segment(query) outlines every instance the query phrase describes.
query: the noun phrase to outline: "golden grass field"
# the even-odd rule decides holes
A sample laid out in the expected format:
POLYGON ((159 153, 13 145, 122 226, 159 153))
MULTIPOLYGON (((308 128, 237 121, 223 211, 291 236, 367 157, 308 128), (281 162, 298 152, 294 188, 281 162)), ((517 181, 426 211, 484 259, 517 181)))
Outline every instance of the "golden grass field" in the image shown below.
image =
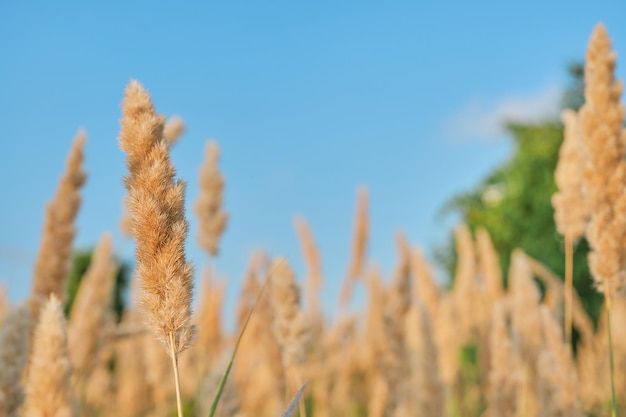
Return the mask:
MULTIPOLYGON (((120 226, 136 244, 131 302, 119 325, 113 318, 111 299, 116 271, 111 236, 104 232, 66 320, 63 312, 75 231, 74 223, 81 204, 81 188, 87 179, 83 166, 84 134, 80 133, 73 143, 54 198, 45 208, 46 216, 28 300, 11 306, 5 294, 0 303, 0 416, 47 417, 98 416, 209 416, 216 392, 222 393, 214 415, 246 417, 312 416, 429 417, 455 416, 526 417, 626 416, 626 297, 621 292, 626 276, 626 135, 621 83, 613 78, 616 58, 606 29, 598 24, 589 40, 585 68, 585 103, 579 112, 564 112, 565 135, 555 176, 559 191, 553 197, 556 223, 565 243, 567 277, 560 277, 518 249, 512 254, 506 289, 495 250, 488 232, 459 225, 455 232, 457 267, 451 290, 445 291, 437 285, 431 265, 418 247, 411 246, 400 232, 397 236, 397 265, 387 280, 368 258, 368 190, 358 190, 352 250, 340 302, 348 303, 356 284, 367 288, 367 308, 355 315, 332 319, 322 311, 319 295, 324 280, 313 232, 302 217, 295 222, 307 274, 298 281, 285 258, 270 259, 260 251, 252 255, 238 301, 235 333, 227 335, 222 324, 224 286, 207 274, 202 278, 198 309, 191 311, 195 272, 184 250, 189 227, 185 215, 185 184, 177 179, 169 150, 184 128, 180 118, 168 121, 156 112, 149 93, 134 80, 125 89, 119 144, 127 159, 125 214, 120 226), (603 316, 595 327, 571 284, 571 248, 584 236, 591 246, 589 263, 596 285, 605 298, 603 316), (230 363, 233 367, 222 388, 219 383, 230 363), (572 327, 580 336, 575 347, 571 341, 572 327), (299 403, 291 400, 305 383, 299 403)), ((199 178, 201 195, 194 207, 200 226, 198 245, 212 258, 218 255, 220 238, 229 221, 222 207, 224 179, 219 170, 219 145, 210 142, 199 178)))

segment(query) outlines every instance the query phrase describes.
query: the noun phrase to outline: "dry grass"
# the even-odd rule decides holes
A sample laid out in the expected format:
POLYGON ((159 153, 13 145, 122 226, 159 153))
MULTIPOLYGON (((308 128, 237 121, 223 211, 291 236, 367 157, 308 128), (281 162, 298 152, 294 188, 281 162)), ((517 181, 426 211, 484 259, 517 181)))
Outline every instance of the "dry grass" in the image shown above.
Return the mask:
MULTIPOLYGON (((566 136, 556 177, 560 192, 553 197, 558 228, 571 248, 584 231, 592 247, 591 268, 598 286, 604 291, 611 320, 604 318, 595 329, 575 291, 544 266, 519 250, 513 251, 505 289, 498 258, 488 231, 460 225, 456 228, 457 268, 450 292, 439 286, 424 254, 399 232, 396 236, 397 263, 390 277, 384 277, 375 263, 368 263, 368 196, 364 188, 358 192, 351 257, 339 301, 345 305, 359 279, 368 287, 365 307, 334 317, 325 316, 318 295, 323 283, 320 255, 306 221, 297 218, 295 225, 307 271, 303 290, 285 258, 254 254, 243 281, 237 308, 237 333, 251 310, 255 309, 239 346, 231 378, 225 384, 218 415, 233 417, 277 417, 305 381, 309 382, 298 413, 315 417, 344 416, 400 417, 409 416, 438 417, 523 417, 608 416, 611 393, 610 373, 614 374, 618 400, 626 396, 626 296, 619 292, 626 268, 626 220, 624 108, 620 103, 621 86, 613 77, 615 58, 605 29, 599 25, 592 35, 587 56, 586 103, 578 115, 565 113, 566 136), (562 340, 571 327, 582 336, 576 347, 562 340), (266 285, 267 297, 256 297, 266 285)), ((0 302, 0 315, 6 317, 0 329, 0 415, 25 417, 76 416, 170 417, 173 413, 206 416, 236 340, 223 326, 225 285, 209 267, 195 316, 191 312, 193 268, 186 258, 184 246, 188 225, 184 215, 184 184, 177 180, 168 152, 184 129, 180 119, 166 120, 157 114, 148 93, 135 81, 126 88, 119 144, 127 156, 128 226, 137 246, 134 297, 119 326, 112 322, 110 298, 113 280, 112 243, 107 236, 100 242, 78 292, 67 330, 60 303, 72 245, 84 174, 81 136, 75 143, 57 193, 48 208, 28 306, 9 308, 4 296, 0 302), (197 344, 178 360, 191 341, 195 324, 199 328, 197 344), (39 316, 43 300, 49 300, 39 316)), ((223 209, 224 178, 218 168, 218 144, 209 143, 199 180, 202 195, 195 207, 200 226, 199 245, 214 258, 228 218, 223 209)), ((626 406, 618 401, 618 411, 626 413, 626 406)))

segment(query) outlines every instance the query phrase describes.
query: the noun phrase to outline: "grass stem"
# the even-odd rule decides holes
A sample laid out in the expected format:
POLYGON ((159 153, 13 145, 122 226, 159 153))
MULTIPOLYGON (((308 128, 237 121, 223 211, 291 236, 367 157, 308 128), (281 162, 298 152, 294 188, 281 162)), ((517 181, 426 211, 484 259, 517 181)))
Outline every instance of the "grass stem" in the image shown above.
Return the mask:
POLYGON ((611 387, 611 417, 617 417, 616 397, 615 393, 614 374, 614 359, 613 350, 611 322, 611 305, 610 294, 608 286, 608 283, 605 283, 605 293, 604 291, 607 316, 607 320, 609 345, 610 377, 611 387))
POLYGON ((573 304, 573 241, 569 238, 565 238, 565 301, 565 321, 564 325, 565 329, 565 340, 568 345, 571 345, 572 335, 572 326, 573 304))
POLYGON ((183 417, 182 404, 180 388, 179 372, 178 365, 178 355, 175 353, 174 338, 173 332, 169 334, 170 350, 170 355, 172 360, 172 364, 174 373, 176 390, 176 396, 178 417, 183 417))

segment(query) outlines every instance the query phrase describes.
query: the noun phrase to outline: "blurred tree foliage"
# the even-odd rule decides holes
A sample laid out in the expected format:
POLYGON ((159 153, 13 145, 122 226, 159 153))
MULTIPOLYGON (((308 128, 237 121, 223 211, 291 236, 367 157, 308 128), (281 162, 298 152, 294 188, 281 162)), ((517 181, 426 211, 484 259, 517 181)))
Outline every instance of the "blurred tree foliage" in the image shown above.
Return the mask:
MULTIPOLYGON (((510 255, 514 249, 519 248, 548 267, 560 276, 564 275, 564 261, 563 240, 556 229, 551 198, 555 191, 554 173, 558 159, 559 149, 563 139, 563 126, 559 121, 535 124, 508 123, 506 127, 514 143, 514 150, 510 159, 494 171, 473 190, 453 197, 443 208, 442 214, 458 213, 472 230, 482 226, 490 233, 495 247, 498 253, 505 278, 510 264, 510 255)), ((577 246, 575 253, 574 284, 589 314, 596 320, 601 306, 601 297, 593 287, 587 263, 588 245, 583 239, 577 246)), ((573 64, 568 69, 572 81, 562 96, 562 108, 580 109, 584 101, 583 65, 573 64)), ((452 274, 456 261, 452 236, 447 245, 436 250, 437 260, 452 274)))
MULTIPOLYGON (((70 312, 84 274, 88 269, 91 262, 93 250, 84 250, 74 253, 72 261, 72 267, 66 290, 67 292, 67 302, 65 308, 66 317, 70 312)), ((112 308, 115 314, 116 323, 119 323, 126 305, 124 297, 124 294, 128 286, 131 268, 123 262, 118 262, 118 267, 112 297, 112 308)))

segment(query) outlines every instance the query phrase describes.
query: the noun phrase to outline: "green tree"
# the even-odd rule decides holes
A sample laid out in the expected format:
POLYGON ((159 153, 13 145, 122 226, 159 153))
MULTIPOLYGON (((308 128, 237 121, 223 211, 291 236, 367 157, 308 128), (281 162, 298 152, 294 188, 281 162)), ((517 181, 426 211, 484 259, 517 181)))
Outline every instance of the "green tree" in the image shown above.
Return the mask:
MULTIPOLYGON (((68 280, 66 289, 67 293, 67 302, 65 308, 66 316, 70 313, 74 300, 83 277, 91 262, 93 250, 85 250, 74 253, 72 261, 72 269, 68 280)), ((124 294, 128 286, 131 268, 125 262, 118 262, 118 268, 115 280, 115 284, 112 297, 112 308, 115 314, 116 322, 120 322, 123 313, 126 305, 124 294)))
MULTIPOLYGON (((564 261, 563 240, 556 230, 551 198, 556 190, 554 174, 563 137, 563 125, 556 121, 537 124, 508 123, 507 130, 515 144, 512 157, 492 173, 473 190, 453 197, 443 208, 443 213, 458 213, 473 231, 480 226, 490 232, 505 278, 509 267, 511 252, 518 247, 563 277, 564 261)), ((574 284, 588 312, 595 320, 598 316, 602 299, 593 287, 587 264, 588 245, 583 239, 576 248, 574 263, 574 284)), ((573 81, 562 98, 562 106, 577 109, 583 104, 583 74, 581 65, 573 65, 568 69, 573 81)), ((437 259, 450 271, 454 269, 455 257, 452 242, 437 251, 437 259)))

